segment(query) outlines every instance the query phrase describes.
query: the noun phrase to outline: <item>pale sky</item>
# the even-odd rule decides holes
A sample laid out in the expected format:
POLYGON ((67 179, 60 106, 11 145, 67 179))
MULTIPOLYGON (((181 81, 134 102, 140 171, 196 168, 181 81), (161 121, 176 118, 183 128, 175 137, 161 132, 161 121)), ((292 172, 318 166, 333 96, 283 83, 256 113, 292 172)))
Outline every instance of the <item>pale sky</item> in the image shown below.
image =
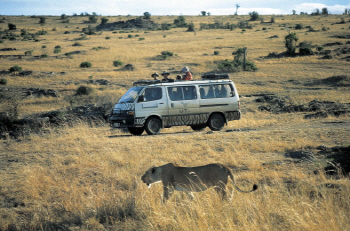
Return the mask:
POLYGON ((90 14, 94 12, 100 15, 108 16, 123 15, 143 15, 144 12, 148 12, 152 15, 199 15, 203 11, 209 12, 213 15, 233 15, 236 11, 236 3, 240 6, 238 9, 238 15, 246 15, 250 12, 256 11, 261 15, 270 15, 291 14, 294 9, 298 15, 302 12, 312 13, 317 7, 320 11, 325 6, 330 14, 342 14, 346 8, 350 10, 350 0, 311 0, 307 1, 303 0, 266 0, 262 1, 258 0, 174 0, 83 0, 0 0, 0 15, 60 15, 64 14, 69 15, 84 13, 86 12, 90 14))

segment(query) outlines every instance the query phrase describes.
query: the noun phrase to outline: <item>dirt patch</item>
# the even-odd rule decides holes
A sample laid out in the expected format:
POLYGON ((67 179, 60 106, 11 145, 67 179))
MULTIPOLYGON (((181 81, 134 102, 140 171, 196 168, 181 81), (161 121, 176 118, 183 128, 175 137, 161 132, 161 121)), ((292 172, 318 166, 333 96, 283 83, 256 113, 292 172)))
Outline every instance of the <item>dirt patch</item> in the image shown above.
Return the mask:
POLYGON ((334 76, 319 80, 315 80, 310 82, 305 83, 305 86, 325 85, 326 85, 334 87, 350 87, 350 77, 345 75, 340 75, 338 76, 334 76))
POLYGON ((143 19, 142 17, 138 18, 125 21, 120 21, 112 23, 107 23, 103 25, 101 25, 101 24, 96 27, 96 31, 110 31, 124 29, 154 29, 158 28, 158 24, 152 21, 147 19, 143 19))
POLYGON ((325 146, 321 146, 317 148, 321 151, 319 151, 318 154, 323 156, 327 159, 329 164, 324 168, 326 174, 329 175, 349 175, 350 171, 350 146, 346 147, 341 147, 337 146, 335 147, 329 148, 325 146))
POLYGON ((0 139, 14 138, 18 138, 23 135, 27 135, 31 133, 41 133, 44 131, 42 129, 48 126, 55 126, 65 124, 72 124, 79 120, 88 121, 92 123, 96 123, 107 122, 108 116, 113 105, 112 103, 108 103, 98 106, 94 105, 90 105, 80 106, 72 108, 65 108, 61 109, 40 114, 35 114, 27 117, 23 119, 14 119, 10 116, 5 113, 0 113, 0 139))
POLYGON ((298 105, 294 105, 289 98, 285 97, 279 97, 272 95, 265 95, 255 100, 255 101, 259 103, 265 103, 265 105, 257 107, 261 111, 267 111, 271 112, 275 114, 283 113, 302 112, 315 112, 317 113, 309 114, 304 116, 305 119, 318 118, 325 118, 330 115, 334 116, 338 116, 346 114, 350 114, 350 103, 339 103, 328 101, 320 101, 314 100, 306 104, 298 105))

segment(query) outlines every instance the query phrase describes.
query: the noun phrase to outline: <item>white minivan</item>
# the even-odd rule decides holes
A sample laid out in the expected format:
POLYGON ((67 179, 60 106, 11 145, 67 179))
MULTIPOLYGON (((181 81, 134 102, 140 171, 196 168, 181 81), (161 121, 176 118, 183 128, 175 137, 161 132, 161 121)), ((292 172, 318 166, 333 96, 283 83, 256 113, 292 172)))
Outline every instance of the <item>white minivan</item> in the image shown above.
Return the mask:
POLYGON ((228 121, 241 119, 241 115, 239 97, 237 90, 232 80, 230 80, 227 74, 209 74, 202 76, 202 80, 194 81, 169 81, 163 82, 158 80, 152 81, 143 81, 135 82, 133 87, 126 92, 112 110, 109 119, 111 127, 116 128, 127 128, 132 135, 141 135, 145 130, 150 135, 154 135, 159 134, 162 128, 166 128, 185 125, 190 126, 193 130, 198 131, 205 129, 208 126, 212 131, 220 131, 228 121))

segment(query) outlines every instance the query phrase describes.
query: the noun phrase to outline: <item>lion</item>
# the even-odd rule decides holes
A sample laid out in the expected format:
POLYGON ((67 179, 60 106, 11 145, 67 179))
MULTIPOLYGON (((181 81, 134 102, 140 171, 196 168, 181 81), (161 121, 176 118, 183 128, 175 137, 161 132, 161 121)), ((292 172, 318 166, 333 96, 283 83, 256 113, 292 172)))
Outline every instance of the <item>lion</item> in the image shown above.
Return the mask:
MULTIPOLYGON (((140 179, 150 188, 152 184, 162 182, 164 191, 163 198, 164 201, 168 200, 171 195, 175 190, 179 191, 192 192, 196 192, 203 191, 210 187, 214 187, 214 188, 222 197, 222 198, 226 197, 226 191, 225 191, 228 180, 228 177, 230 177, 234 184, 234 179, 230 169, 220 164, 209 164, 204 166, 190 167, 181 167, 176 165, 172 163, 169 163, 164 165, 156 167, 152 167, 146 171, 146 173, 140 179)), ((255 183, 252 190, 248 191, 244 191, 240 189, 235 185, 234 186, 238 191, 246 193, 255 191, 258 187, 255 183)))

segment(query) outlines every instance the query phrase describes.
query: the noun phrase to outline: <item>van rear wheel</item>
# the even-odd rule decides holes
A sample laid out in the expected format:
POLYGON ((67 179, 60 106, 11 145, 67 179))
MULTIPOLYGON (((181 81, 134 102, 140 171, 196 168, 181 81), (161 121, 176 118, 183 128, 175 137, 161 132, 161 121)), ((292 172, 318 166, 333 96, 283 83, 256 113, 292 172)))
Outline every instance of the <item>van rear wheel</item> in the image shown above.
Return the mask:
POLYGON ((128 127, 128 131, 133 135, 139 136, 140 135, 144 132, 144 128, 142 127, 143 128, 128 127))
POLYGON ((155 135, 159 134, 162 126, 161 120, 155 117, 148 118, 145 124, 145 129, 148 135, 155 135))
POLYGON ((215 113, 216 114, 211 115, 208 121, 208 125, 211 130, 215 131, 219 131, 223 129, 225 124, 225 120, 223 116, 219 114, 215 113))

